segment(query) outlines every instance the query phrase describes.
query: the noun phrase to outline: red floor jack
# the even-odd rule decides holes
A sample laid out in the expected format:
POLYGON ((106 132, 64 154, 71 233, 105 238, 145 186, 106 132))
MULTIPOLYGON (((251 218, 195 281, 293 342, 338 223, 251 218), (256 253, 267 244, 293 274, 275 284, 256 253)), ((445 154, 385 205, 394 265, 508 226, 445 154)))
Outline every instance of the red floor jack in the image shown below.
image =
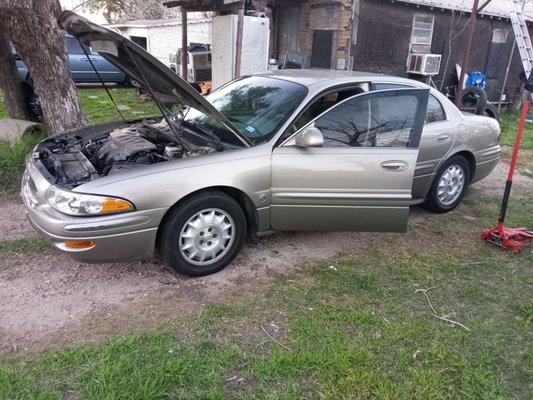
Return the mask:
POLYGON ((497 227, 490 229, 486 229, 481 236, 483 240, 494 244, 504 249, 511 249, 516 253, 520 252, 521 248, 533 240, 533 232, 524 227, 520 228, 509 228, 504 226, 508 203, 511 190, 513 177, 521 141, 523 134, 524 126, 529 107, 529 101, 524 101, 522 105, 520 118, 510 166, 503 197, 497 227))

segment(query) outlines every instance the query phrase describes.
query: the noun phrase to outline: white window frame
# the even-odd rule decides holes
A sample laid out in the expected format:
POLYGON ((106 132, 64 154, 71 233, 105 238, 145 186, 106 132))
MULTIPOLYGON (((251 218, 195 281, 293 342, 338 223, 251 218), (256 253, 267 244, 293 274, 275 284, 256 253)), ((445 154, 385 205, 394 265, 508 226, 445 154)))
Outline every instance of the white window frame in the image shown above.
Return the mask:
POLYGON ((412 28, 410 40, 410 45, 431 45, 432 41, 434 26, 434 22, 435 18, 433 15, 423 14, 415 14, 413 17, 412 28), (425 37, 417 36, 415 31, 429 32, 429 38, 425 37), (430 17, 431 22, 424 21, 430 17))

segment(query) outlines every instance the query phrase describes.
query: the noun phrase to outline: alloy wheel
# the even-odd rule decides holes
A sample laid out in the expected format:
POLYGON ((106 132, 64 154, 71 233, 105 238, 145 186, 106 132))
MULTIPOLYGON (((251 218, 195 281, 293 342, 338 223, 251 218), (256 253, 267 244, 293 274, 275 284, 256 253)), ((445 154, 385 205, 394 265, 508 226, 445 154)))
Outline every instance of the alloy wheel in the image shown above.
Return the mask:
POLYGON ((206 266, 214 263, 220 259, 228 252, 232 245, 235 238, 235 223, 229 214, 223 210, 214 208, 205 209, 195 214, 184 224, 179 237, 179 249, 182 256, 190 263, 199 266, 206 266))
POLYGON ((455 202, 461 194, 465 184, 465 175, 464 170, 459 164, 451 164, 444 172, 439 180, 438 189, 438 198, 442 205, 447 206, 455 202))

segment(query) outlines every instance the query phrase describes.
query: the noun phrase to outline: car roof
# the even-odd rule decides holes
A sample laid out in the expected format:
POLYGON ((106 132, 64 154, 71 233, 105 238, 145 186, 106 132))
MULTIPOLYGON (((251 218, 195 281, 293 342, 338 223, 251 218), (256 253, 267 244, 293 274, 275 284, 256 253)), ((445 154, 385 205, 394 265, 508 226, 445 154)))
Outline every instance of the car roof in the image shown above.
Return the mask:
POLYGON ((375 73, 356 71, 337 70, 315 69, 283 69, 269 71, 259 75, 281 79, 297 83, 316 90, 315 86, 328 87, 350 83, 365 82, 372 81, 387 82, 403 84, 425 88, 429 86, 419 81, 403 78, 375 73))

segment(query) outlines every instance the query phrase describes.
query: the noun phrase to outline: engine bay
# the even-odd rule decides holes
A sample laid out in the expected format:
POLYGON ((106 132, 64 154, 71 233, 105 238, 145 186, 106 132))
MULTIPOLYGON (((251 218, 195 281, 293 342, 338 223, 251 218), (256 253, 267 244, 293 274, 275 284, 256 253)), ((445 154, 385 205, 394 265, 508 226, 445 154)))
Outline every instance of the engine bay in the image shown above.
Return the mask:
POLYGON ((223 150, 215 141, 207 139, 199 135, 187 134, 183 128, 178 135, 169 127, 166 119, 158 121, 145 121, 122 127, 103 133, 98 132, 86 135, 64 135, 43 141, 38 147, 33 157, 37 157, 54 179, 56 184, 70 188, 77 186, 85 182, 126 170, 176 159, 199 156, 223 150))

